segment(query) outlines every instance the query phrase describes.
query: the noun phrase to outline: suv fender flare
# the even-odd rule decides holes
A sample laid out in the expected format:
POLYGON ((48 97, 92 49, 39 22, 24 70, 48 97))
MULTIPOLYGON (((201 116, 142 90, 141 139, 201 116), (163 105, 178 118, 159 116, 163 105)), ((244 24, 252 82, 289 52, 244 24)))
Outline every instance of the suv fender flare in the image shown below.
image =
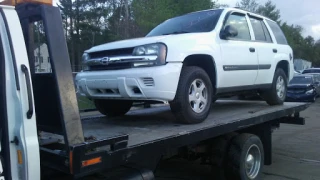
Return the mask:
POLYGON ((205 70, 207 74, 208 74, 210 78, 214 89, 216 94, 216 90, 218 82, 217 73, 217 69, 215 59, 211 56, 213 55, 205 54, 192 54, 187 56, 186 56, 183 61, 183 67, 186 66, 197 66, 205 70))

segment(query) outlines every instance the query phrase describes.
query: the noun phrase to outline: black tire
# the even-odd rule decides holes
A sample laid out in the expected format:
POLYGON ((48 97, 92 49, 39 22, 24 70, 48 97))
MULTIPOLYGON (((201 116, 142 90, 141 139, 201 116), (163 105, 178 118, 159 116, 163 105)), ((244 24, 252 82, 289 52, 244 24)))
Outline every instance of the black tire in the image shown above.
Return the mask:
POLYGON ((211 143, 211 162, 214 167, 218 167, 222 169, 220 170, 223 170, 225 165, 226 165, 226 157, 228 153, 227 153, 232 139, 238 136, 238 133, 233 132, 231 133, 214 138, 212 142, 211 143))
POLYGON ((183 67, 180 78, 176 94, 174 100, 170 102, 170 107, 176 118, 178 122, 188 124, 195 124, 203 122, 208 116, 210 112, 212 102, 213 88, 210 78, 207 74, 202 68, 194 66, 186 66, 188 67, 183 67), (206 87, 207 91, 207 103, 202 112, 196 113, 191 107, 189 101, 189 89, 192 83, 199 78, 203 82, 206 87))
POLYGON ((212 99, 212 103, 215 103, 218 99, 217 95, 216 97, 215 95, 212 99))
POLYGON ((287 89, 288 81, 287 77, 285 73, 282 68, 277 68, 275 72, 275 73, 272 85, 270 89, 262 93, 262 97, 268 104, 272 106, 275 105, 281 105, 285 102, 287 89), (283 97, 279 97, 277 94, 277 88, 276 90, 277 82, 277 81, 280 76, 283 78, 285 87, 284 93, 283 97))
POLYGON ((228 152, 226 164, 226 173, 225 175, 226 179, 235 180, 255 180, 260 179, 261 174, 264 163, 264 153, 263 146, 261 141, 256 135, 250 134, 240 134, 231 141, 231 145, 229 150, 228 152), (246 165, 245 163, 247 159, 247 151, 248 153, 251 148, 258 149, 260 153, 260 164, 256 164, 258 165, 256 170, 253 174, 257 176, 248 177, 246 170, 246 165))
POLYGON ((98 99, 93 101, 97 109, 100 113, 109 117, 123 116, 124 115, 130 110, 133 104, 133 101, 121 100, 104 100, 98 99))
POLYGON ((212 166, 212 172, 215 176, 216 180, 217 179, 225 180, 225 174, 226 168, 225 170, 226 164, 227 161, 226 161, 228 153, 228 148, 229 150, 231 140, 239 135, 238 134, 238 133, 233 132, 219 137, 214 138, 211 143, 211 149, 210 162, 212 166))

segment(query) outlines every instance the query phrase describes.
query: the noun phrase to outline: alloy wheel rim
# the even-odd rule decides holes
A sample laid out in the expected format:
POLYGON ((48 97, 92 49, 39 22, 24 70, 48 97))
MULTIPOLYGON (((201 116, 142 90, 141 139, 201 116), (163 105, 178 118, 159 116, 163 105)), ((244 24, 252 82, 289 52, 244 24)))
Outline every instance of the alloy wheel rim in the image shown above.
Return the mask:
POLYGON ((257 145, 253 144, 255 145, 250 146, 250 147, 247 152, 245 162, 245 166, 246 174, 249 179, 254 179, 258 176, 261 166, 261 154, 260 150, 257 145))
POLYGON ((189 102, 190 106, 194 112, 199 113, 200 113, 204 111, 208 103, 208 90, 203 80, 199 79, 195 79, 191 84, 189 88, 189 102))
POLYGON ((246 173, 249 179, 254 179, 258 176, 261 166, 261 154, 260 150, 257 145, 253 144, 254 145, 251 145, 247 152, 245 163, 245 165, 246 173))
POLYGON ((276 87, 277 96, 281 99, 283 99, 285 94, 285 82, 282 76, 279 76, 277 80, 276 87))

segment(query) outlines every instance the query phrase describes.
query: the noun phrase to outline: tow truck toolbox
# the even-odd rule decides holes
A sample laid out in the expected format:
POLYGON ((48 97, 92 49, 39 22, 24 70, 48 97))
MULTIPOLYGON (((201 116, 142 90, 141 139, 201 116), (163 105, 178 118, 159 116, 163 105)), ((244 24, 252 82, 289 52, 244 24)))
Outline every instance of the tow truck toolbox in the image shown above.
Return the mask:
POLYGON ((130 111, 126 116, 110 119, 103 116, 94 116, 80 117, 68 52, 62 24, 62 19, 58 8, 53 6, 34 3, 22 3, 13 8, 5 6, 0 6, 1 18, 1 24, 6 28, 1 30, 1 40, 8 39, 11 51, 6 51, 9 46, 1 41, 0 82, 6 90, 0 93, 2 106, 1 113, 1 124, 4 140, 1 145, 2 164, 5 173, 0 175, 7 179, 40 179, 40 167, 54 169, 69 175, 73 178, 79 178, 99 172, 125 166, 129 171, 122 173, 120 179, 126 179, 130 176, 142 179, 154 179, 153 173, 159 161, 170 154, 176 154, 185 158, 192 156, 197 158, 212 159, 208 163, 219 166, 230 179, 244 179, 242 170, 234 171, 228 171, 239 166, 237 162, 251 166, 253 171, 248 172, 255 180, 259 175, 263 165, 271 165, 272 159, 272 131, 283 123, 305 125, 305 120, 299 116, 299 112, 305 110, 309 105, 305 103, 288 103, 278 106, 270 106, 263 102, 251 102, 231 100, 220 100, 211 108, 215 109, 204 123, 189 125, 176 124, 168 106, 163 106, 155 108, 130 111), (43 21, 53 73, 38 74, 34 73, 32 28, 31 24, 37 21, 43 21), (236 155, 236 159, 230 158, 228 154, 235 144, 245 148, 235 150, 238 155, 253 147, 256 152, 243 157, 236 155), (25 129, 18 133, 12 128, 7 128, 16 122, 25 129), (14 92, 20 92, 21 98, 12 99, 8 94, 14 92), (24 111, 13 121, 8 119, 20 111, 24 111), (11 73, 16 75, 4 83, 6 75, 11 73), (13 58, 7 58, 4 53, 10 52, 13 58), (37 135, 38 130, 39 141, 29 133, 37 135), (226 168, 223 163, 233 161, 226 168), (8 63, 14 68, 3 68, 8 63), (28 61, 22 56, 28 52, 28 61), (7 108, 15 108, 17 111, 7 111, 7 108), (39 152, 34 144, 38 144, 39 152), (254 158, 261 159, 256 162, 254 158))

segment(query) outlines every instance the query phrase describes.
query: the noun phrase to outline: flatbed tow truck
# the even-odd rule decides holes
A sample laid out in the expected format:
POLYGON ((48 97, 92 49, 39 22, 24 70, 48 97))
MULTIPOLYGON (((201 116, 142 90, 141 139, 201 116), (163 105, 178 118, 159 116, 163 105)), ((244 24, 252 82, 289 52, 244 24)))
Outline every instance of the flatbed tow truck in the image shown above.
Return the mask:
POLYGON ((79 113, 71 67, 59 9, 50 5, 37 3, 21 3, 15 6, 0 6, 0 43, 0 81, 1 85, 0 100, 1 104, 0 115, 1 148, 0 179, 10 180, 23 179, 36 180, 41 179, 53 179, 52 174, 48 176, 41 170, 48 169, 61 172, 71 179, 75 179, 101 172, 110 172, 110 179, 155 179, 154 172, 160 159, 177 156, 191 160, 200 159, 205 163, 220 168, 222 175, 217 174, 217 179, 258 179, 263 165, 272 165, 272 132, 283 123, 305 125, 305 120, 298 115, 309 106, 305 103, 286 103, 280 106, 270 106, 263 102, 255 101, 219 100, 212 106, 212 112, 206 121, 200 124, 186 125, 175 123, 168 106, 163 106, 147 109, 133 110, 123 117, 109 119, 101 115, 81 117, 79 113), (43 22, 52 68, 52 73, 34 73, 33 39, 31 24, 37 21, 43 22))

